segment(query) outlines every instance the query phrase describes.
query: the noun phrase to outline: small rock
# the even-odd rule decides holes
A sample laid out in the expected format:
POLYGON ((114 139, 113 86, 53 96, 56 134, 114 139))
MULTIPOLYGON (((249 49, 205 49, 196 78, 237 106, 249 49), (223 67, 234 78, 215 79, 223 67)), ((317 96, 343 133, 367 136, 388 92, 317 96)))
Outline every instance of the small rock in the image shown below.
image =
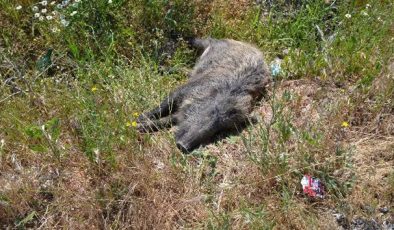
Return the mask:
POLYGON ((345 216, 343 214, 339 213, 334 213, 336 214, 333 214, 336 219, 336 221, 340 222, 341 220, 345 219, 345 216))
POLYGON ((335 217, 337 222, 339 226, 343 227, 344 229, 348 229, 349 227, 349 222, 345 215, 340 213, 335 213, 334 216, 335 217))
POLYGON ((357 218, 353 220, 351 224, 351 229, 358 230, 366 229, 375 230, 380 229, 379 225, 378 224, 374 219, 370 220, 368 220, 361 218, 357 218))
POLYGON ((391 222, 387 220, 383 222, 382 227, 383 230, 393 230, 394 228, 394 223, 389 223, 391 222))
POLYGON ((386 207, 383 207, 379 208, 379 211, 384 214, 387 214, 389 211, 390 210, 386 207))

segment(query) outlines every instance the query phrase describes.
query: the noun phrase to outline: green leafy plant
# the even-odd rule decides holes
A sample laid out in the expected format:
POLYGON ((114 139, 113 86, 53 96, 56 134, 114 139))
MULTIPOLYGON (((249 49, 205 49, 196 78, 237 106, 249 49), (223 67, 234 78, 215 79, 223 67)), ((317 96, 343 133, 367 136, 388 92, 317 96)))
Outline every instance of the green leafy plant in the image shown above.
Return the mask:
POLYGON ((60 150, 58 145, 58 141, 61 132, 60 127, 60 120, 57 118, 53 118, 45 123, 44 125, 40 126, 34 125, 28 126, 25 130, 26 135, 29 137, 32 143, 29 147, 34 151, 41 152, 45 152, 49 149, 55 157, 60 158, 60 150))

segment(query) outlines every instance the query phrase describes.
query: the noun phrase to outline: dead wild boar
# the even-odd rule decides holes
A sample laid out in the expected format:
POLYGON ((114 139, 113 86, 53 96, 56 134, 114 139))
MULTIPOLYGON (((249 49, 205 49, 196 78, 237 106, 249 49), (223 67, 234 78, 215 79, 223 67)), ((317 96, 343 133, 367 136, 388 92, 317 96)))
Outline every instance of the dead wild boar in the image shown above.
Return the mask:
POLYGON ((258 49, 247 43, 227 39, 223 40, 212 39, 192 39, 191 44, 203 51, 189 77, 188 81, 169 94, 158 107, 141 115, 138 119, 137 129, 141 132, 150 132, 176 125, 175 137, 177 146, 182 152, 187 153, 203 144, 207 144, 213 141, 220 135, 244 128, 250 121, 250 114, 256 101, 263 96, 264 89, 271 79, 270 72, 265 62, 262 54, 258 49))

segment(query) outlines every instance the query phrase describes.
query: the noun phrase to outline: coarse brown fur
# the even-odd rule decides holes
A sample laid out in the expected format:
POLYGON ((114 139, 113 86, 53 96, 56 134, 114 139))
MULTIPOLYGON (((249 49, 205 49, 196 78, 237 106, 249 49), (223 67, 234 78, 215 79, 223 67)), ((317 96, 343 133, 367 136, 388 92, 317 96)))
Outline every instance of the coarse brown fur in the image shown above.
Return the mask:
POLYGON ((202 144, 210 143, 220 134, 241 129, 249 123, 249 116, 257 99, 263 95, 264 89, 271 79, 269 70, 260 51, 251 45, 246 43, 228 39, 223 40, 209 39, 193 39, 191 43, 204 51, 200 57, 191 73, 187 82, 179 87, 173 92, 156 108, 141 115, 138 120, 138 129, 142 132, 149 132, 175 125, 178 127, 175 134, 177 146, 184 152, 189 152, 202 144))

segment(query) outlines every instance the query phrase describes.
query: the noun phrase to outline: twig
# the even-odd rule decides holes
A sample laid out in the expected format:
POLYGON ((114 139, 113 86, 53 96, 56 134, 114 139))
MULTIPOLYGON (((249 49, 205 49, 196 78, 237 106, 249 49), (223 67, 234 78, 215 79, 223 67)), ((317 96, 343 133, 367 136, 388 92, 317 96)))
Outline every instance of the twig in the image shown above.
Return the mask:
POLYGON ((12 94, 1 100, 0 99, 0 104, 4 102, 10 98, 16 95, 21 93, 21 91, 17 91, 19 92, 16 92, 12 94))

